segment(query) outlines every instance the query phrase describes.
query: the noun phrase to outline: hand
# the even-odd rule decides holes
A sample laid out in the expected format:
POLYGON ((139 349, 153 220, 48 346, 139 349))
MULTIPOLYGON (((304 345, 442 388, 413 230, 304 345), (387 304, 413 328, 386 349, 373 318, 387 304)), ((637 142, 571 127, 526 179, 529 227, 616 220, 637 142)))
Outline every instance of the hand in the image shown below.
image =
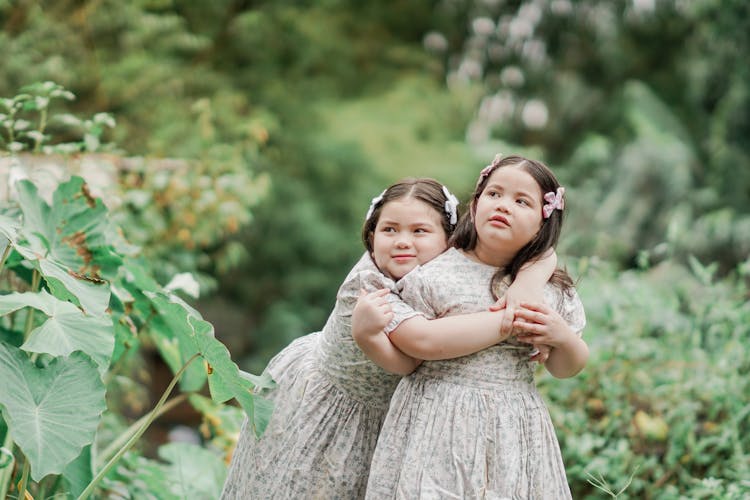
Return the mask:
POLYGON ((538 302, 543 300, 543 288, 537 288, 528 286, 524 287, 511 285, 504 294, 488 309, 491 311, 496 311, 505 309, 505 315, 501 324, 500 331, 501 335, 510 336, 513 332, 513 321, 515 318, 515 311, 524 303, 538 302))
POLYGON ((541 350, 541 346, 545 345, 553 348, 562 346, 576 336, 565 320, 553 309, 544 304, 522 303, 520 308, 516 312, 513 326, 519 341, 529 343, 541 350))
POLYGON ((536 345, 529 358, 531 361, 535 361, 541 364, 545 363, 549 357, 551 349, 548 345, 540 344, 536 345))
POLYGON ((364 290, 360 290, 359 298, 352 312, 352 334, 355 338, 359 336, 374 335, 382 332, 394 316, 387 298, 390 292, 388 289, 382 289, 369 293, 364 290))
POLYGON ((501 338, 505 339, 512 335, 514 312, 512 307, 507 307, 507 292, 497 300, 494 304, 489 307, 489 310, 494 312, 505 309, 505 313, 500 325, 499 331, 501 338))

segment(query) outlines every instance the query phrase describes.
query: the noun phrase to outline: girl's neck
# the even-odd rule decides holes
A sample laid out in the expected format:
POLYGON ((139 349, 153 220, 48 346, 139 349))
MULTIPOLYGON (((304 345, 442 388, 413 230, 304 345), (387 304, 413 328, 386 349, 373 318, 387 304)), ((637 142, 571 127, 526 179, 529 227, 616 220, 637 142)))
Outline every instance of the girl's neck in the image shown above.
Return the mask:
POLYGON ((508 265, 512 261, 512 256, 507 256, 504 252, 488 248, 482 245, 478 242, 474 249, 470 250, 465 250, 464 253, 471 259, 484 264, 499 268, 502 268, 508 265))

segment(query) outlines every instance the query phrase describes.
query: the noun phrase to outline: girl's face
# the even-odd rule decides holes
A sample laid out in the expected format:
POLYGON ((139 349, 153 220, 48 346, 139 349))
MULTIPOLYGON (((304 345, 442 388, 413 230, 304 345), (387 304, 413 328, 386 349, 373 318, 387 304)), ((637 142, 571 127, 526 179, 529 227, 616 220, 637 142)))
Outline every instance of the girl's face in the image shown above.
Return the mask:
POLYGON ((474 222, 478 237, 477 240, 476 253, 483 261, 501 267, 510 262, 517 252, 533 239, 542 226, 542 205, 543 195, 539 186, 532 176, 521 168, 509 166, 496 169, 491 175, 482 193, 474 203, 474 222))
POLYGON ((373 234, 373 259, 382 272, 397 281, 418 265, 425 263, 442 253, 447 247, 447 236, 443 228, 441 216, 434 208, 422 201, 412 198, 405 198, 387 202, 381 209, 381 213, 373 234))

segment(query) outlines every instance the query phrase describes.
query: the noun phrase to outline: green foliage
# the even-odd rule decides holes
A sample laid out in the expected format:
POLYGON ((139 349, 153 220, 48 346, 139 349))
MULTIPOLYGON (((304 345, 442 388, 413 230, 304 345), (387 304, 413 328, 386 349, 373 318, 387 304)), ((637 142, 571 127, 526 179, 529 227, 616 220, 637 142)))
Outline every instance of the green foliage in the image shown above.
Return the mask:
MULTIPOLYGON (((17 181, 18 206, 3 207, 0 217, 3 256, 0 265, 6 287, 17 291, 0 295, 0 370, 7 387, 0 394, 0 406, 7 431, 6 450, 18 449, 23 470, 19 494, 24 495, 28 471, 39 489, 44 477, 58 475, 83 498, 89 496, 101 478, 131 446, 156 415, 168 396, 170 387, 147 419, 102 469, 91 469, 91 446, 106 407, 105 390, 117 366, 112 363, 113 352, 119 355, 133 347, 127 336, 116 335, 114 325, 138 325, 136 334, 169 345, 164 356, 174 363, 175 382, 185 373, 185 391, 199 391, 209 378, 209 389, 214 402, 221 403, 236 397, 260 435, 270 416, 270 404, 252 392, 269 386, 271 380, 242 373, 232 361, 226 348, 214 338, 212 325, 202 319, 199 313, 151 278, 148 270, 124 255, 110 242, 119 242, 102 201, 91 196, 83 180, 75 176, 55 189, 51 205, 41 198, 31 181, 17 181), (206 367, 190 364, 198 355, 206 361, 206 367)), ((163 450, 164 457, 180 470, 193 466, 184 460, 185 451, 175 447, 163 450)), ((214 495, 222 480, 223 467, 213 466, 217 473, 212 484, 193 485, 208 496, 214 495)), ((12 477, 12 468, 2 473, 12 477)))
POLYGON ((26 150, 36 153, 43 152, 47 154, 56 153, 94 152, 102 149, 101 139, 106 127, 112 128, 116 125, 110 114, 97 113, 91 119, 83 120, 71 114, 49 114, 51 101, 57 99, 72 101, 76 97, 61 85, 51 81, 24 86, 21 93, 11 98, 0 99, 0 122, 3 132, 0 136, 0 144, 13 154, 26 150), (52 135, 47 133, 50 126, 65 129, 66 133, 79 136, 78 140, 49 145, 52 135), (31 127, 36 122, 36 128, 31 127))
POLYGON ((58 474, 80 454, 82 447, 91 443, 101 415, 105 408, 104 386, 97 372, 97 367, 90 357, 79 351, 67 356, 57 356, 44 367, 37 367, 24 352, 6 344, 0 344, 1 373, 6 384, 6 389, 0 397, 0 403, 3 407, 3 416, 13 440, 23 452, 31 467, 31 477, 38 481, 49 474, 58 474))
MULTIPOLYGON (((747 393, 747 290, 733 273, 739 263, 747 270, 750 245, 748 142, 748 3, 741 0, 657 1, 430 1, 391 3, 328 0, 321 2, 117 2, 109 0, 74 2, 0 2, 0 46, 4 47, 0 96, 33 82, 59 82, 79 97, 71 102, 66 90, 43 83, 0 103, 2 147, 44 152, 104 150, 109 141, 144 159, 130 159, 115 183, 121 206, 108 206, 112 219, 141 250, 139 255, 105 228, 101 252, 116 247, 100 270, 85 265, 85 255, 70 251, 46 226, 42 204, 25 209, 41 236, 18 243, 19 213, 8 213, 0 225, 19 248, 7 254, 11 289, 27 290, 37 274, 51 296, 97 311, 104 303, 89 279, 109 281, 114 340, 109 373, 137 369, 137 352, 154 346, 174 370, 199 350, 215 357, 219 377, 236 375, 220 347, 214 351, 209 327, 190 310, 180 311, 160 286, 182 271, 195 273, 203 291, 219 283, 218 307, 204 297, 198 309, 215 312, 217 333, 255 370, 296 335, 320 328, 333 303, 336 287, 362 250, 357 233, 368 200, 401 174, 433 175, 465 194, 478 169, 497 152, 521 152, 547 160, 568 188, 568 218, 559 253, 605 258, 612 266, 583 258, 580 271, 593 357, 583 374, 571 380, 545 382, 576 497, 618 496, 660 498, 741 498, 747 495, 747 406, 735 395, 747 393), (23 248, 69 253, 64 268, 23 248), (153 160, 161 155, 189 159, 174 170, 153 160), (89 121, 53 114, 61 104, 89 121), (108 117, 101 110, 117 116, 118 127, 111 130, 108 117), (236 329, 226 319, 241 316, 236 329), (158 305, 167 314, 152 318, 158 305), (420 43, 436 57, 425 58, 420 43), (202 347, 192 338, 204 332, 202 347), (177 336, 168 327, 186 329, 177 336)), ((169 467, 133 453, 103 479, 109 489, 124 496, 178 491, 162 475, 169 467)), ((240 410, 192 395, 190 400, 204 414, 203 437, 227 454, 236 438, 240 410)), ((26 306, 2 317, 0 336, 6 346, 24 346, 28 317, 34 330, 54 320, 44 310, 26 306)), ((124 407, 143 390, 134 379, 114 374, 107 386, 111 407, 124 407)), ((75 493, 93 480, 85 449, 62 475, 75 493)), ((197 387, 206 377, 222 400, 247 382, 219 383, 191 363, 182 387, 197 387)), ((110 412, 105 412, 95 445, 105 449, 130 430, 110 412)), ((8 470, 22 476, 23 458, 8 465, 0 455, 0 489, 9 487, 8 470)), ((50 354, 36 354, 40 370, 50 354)))
POLYGON ((583 277, 578 288, 587 309, 588 325, 584 334, 591 347, 592 357, 584 371, 574 379, 554 380, 543 376, 540 384, 551 409, 575 498, 601 498, 603 484, 613 493, 625 487, 625 498, 742 498, 750 492, 746 479, 750 473, 750 405, 740 395, 750 392, 747 375, 750 365, 744 353, 750 333, 750 309, 746 300, 747 289, 740 275, 717 282, 710 271, 695 261, 691 270, 668 262, 648 270, 617 273, 614 267, 593 259, 581 259, 574 267, 583 277))
POLYGON ((158 491, 158 498, 166 500, 206 500, 219 498, 227 470, 220 456, 210 450, 187 443, 173 443, 162 446, 159 450, 160 461, 152 460, 136 454, 126 455, 120 468, 106 479, 104 483, 106 489, 123 497, 132 498, 150 498, 158 491))
POLYGON ((738 0, 723 2, 718 0, 641 2, 618 1, 546 2, 516 0, 508 2, 465 1, 461 9, 451 8, 453 2, 441 2, 441 9, 452 16, 455 25, 468 27, 468 32, 457 36, 450 25, 435 26, 445 40, 459 39, 458 47, 448 45, 448 81, 455 85, 484 85, 484 96, 466 133, 470 143, 476 150, 499 149, 503 142, 512 144, 510 150, 534 145, 569 187, 571 216, 566 232, 574 237, 562 245, 579 256, 595 254, 631 267, 642 250, 652 251, 652 258, 676 258, 684 263, 690 253, 707 260, 717 260, 725 273, 744 259, 749 250, 750 144, 748 130, 750 76, 742 55, 748 51, 748 3, 738 0))

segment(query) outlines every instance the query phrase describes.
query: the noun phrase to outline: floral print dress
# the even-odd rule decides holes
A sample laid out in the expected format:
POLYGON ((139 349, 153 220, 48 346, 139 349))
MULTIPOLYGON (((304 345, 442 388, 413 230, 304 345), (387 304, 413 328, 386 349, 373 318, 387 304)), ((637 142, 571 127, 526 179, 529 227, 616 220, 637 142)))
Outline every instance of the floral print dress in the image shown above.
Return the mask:
MULTIPOLYGON (((426 361, 412 374, 402 379, 395 392, 374 453, 366 495, 367 499, 563 499, 571 497, 556 435, 546 407, 536 388, 534 380, 534 362, 529 361, 530 346, 512 339, 472 355, 445 361, 426 361)), ((450 249, 445 253, 410 273, 399 281, 402 300, 429 319, 485 310, 494 302, 488 286, 496 268, 469 260, 460 250, 450 249)), ((545 301, 557 310, 579 335, 586 323, 583 307, 574 290, 564 294, 560 289, 548 284, 545 289, 545 301)))
MULTIPOLYGON (((234 453, 222 495, 222 499, 306 499, 347 500, 363 498, 372 454, 392 394, 401 377, 386 372, 367 358, 358 347, 351 336, 351 315, 361 289, 371 291, 385 287, 395 291, 395 283, 380 273, 369 256, 365 254, 351 271, 338 291, 335 307, 322 331, 298 338, 272 359, 266 369, 278 384, 269 396, 275 403, 274 413, 264 434, 257 440, 246 420, 234 453)), ((401 305, 400 316, 406 318, 418 313, 406 311, 401 305)))

